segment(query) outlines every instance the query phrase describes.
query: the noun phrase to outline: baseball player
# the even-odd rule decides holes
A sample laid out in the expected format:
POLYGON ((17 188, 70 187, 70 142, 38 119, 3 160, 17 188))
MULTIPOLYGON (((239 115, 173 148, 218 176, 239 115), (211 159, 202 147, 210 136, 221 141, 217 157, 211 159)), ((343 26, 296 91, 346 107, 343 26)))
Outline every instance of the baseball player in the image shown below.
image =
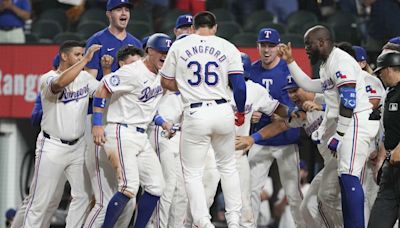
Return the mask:
POLYGON ((320 70, 320 79, 311 79, 301 71, 294 61, 293 57, 289 54, 291 50, 290 46, 280 45, 280 52, 282 56, 288 63, 289 68, 297 84, 306 90, 323 93, 326 104, 326 109, 323 122, 320 127, 311 135, 314 141, 320 140, 323 135, 326 134, 327 124, 332 122, 336 123, 336 133, 333 134, 328 142, 328 148, 336 154, 338 158, 338 172, 341 191, 343 218, 345 227, 364 227, 364 195, 360 180, 361 171, 366 161, 370 142, 377 133, 379 126, 375 126, 374 121, 369 120, 372 105, 369 103, 368 96, 365 90, 365 83, 363 78, 357 75, 361 75, 362 71, 356 61, 348 54, 334 46, 332 37, 329 30, 322 26, 314 26, 307 31, 304 38, 305 42, 306 51, 313 65, 319 59, 323 61, 320 70))
MULTIPOLYGON (((299 136, 299 129, 291 129, 275 137, 258 142, 249 152, 248 156, 251 169, 252 200, 253 213, 256 222, 259 213, 260 201, 260 195, 265 179, 268 175, 270 167, 274 159, 277 160, 281 181, 287 195, 295 223, 300 227, 305 227, 300 211, 300 206, 302 199, 302 195, 299 185, 299 170, 292 167, 298 167, 299 161, 299 155, 297 143, 299 136), (260 166, 265 168, 256 168, 260 166)), ((257 47, 261 59, 254 63, 250 72, 250 79, 266 88, 270 95, 281 103, 290 107, 294 107, 288 96, 286 91, 281 90, 287 83, 286 77, 290 74, 286 63, 277 56, 278 46, 280 39, 280 35, 275 29, 263 28, 258 32, 257 47)), ((264 114, 259 122, 254 125, 254 132, 271 122, 271 117, 264 114)))
MULTIPOLYGON (((317 228, 322 227, 343 226, 340 203, 340 191, 337 176, 337 164, 336 159, 332 159, 332 155, 326 143, 330 138, 322 138, 323 143, 318 144, 319 151, 324 160, 325 167, 315 176, 303 200, 300 208, 308 227, 313 227, 317 228), (321 207, 326 204, 329 207, 321 207)), ((305 115, 300 115, 300 118, 287 120, 283 119, 279 119, 264 127, 251 136, 241 137, 237 137, 236 142, 237 149, 250 149, 258 137, 258 133, 265 139, 270 138, 290 128, 298 128, 303 127, 307 135, 311 136, 312 132, 316 130, 320 125, 323 119, 324 114, 323 109, 324 100, 322 95, 304 91, 301 87, 300 89, 290 75, 287 77, 288 83, 283 89, 287 90, 290 98, 299 108, 305 111, 305 115)), ((335 128, 329 128, 332 132, 335 128)))
POLYGON ((217 166, 221 176, 221 180, 226 206, 226 216, 229 227, 239 227, 241 205, 238 173, 235 166, 234 147, 234 114, 229 104, 229 94, 227 90, 228 80, 232 83, 236 103, 238 108, 236 124, 241 125, 244 121, 244 107, 246 99, 246 87, 243 77, 243 68, 240 57, 240 53, 232 44, 221 38, 214 36, 217 28, 215 15, 207 11, 197 13, 193 20, 195 33, 177 41, 173 45, 160 72, 162 76, 161 82, 164 88, 173 91, 180 91, 184 104, 184 108, 181 138, 181 160, 186 189, 192 216, 196 225, 200 227, 215 227, 211 224, 202 181, 202 174, 206 156, 211 143, 215 152, 217 166))
POLYGON ((176 40, 178 40, 183 37, 194 32, 192 28, 193 20, 193 16, 189 14, 183 14, 185 15, 181 15, 177 18, 174 30, 174 35, 175 33, 176 40))
POLYGON ((168 35, 156 33, 149 38, 146 49, 148 55, 143 59, 124 66, 115 72, 104 77, 94 99, 93 132, 94 142, 98 145, 102 145, 118 177, 118 190, 109 201, 103 225, 104 228, 113 227, 126 205, 131 198, 134 202, 140 183, 144 188, 145 192, 140 198, 138 204, 137 219, 134 227, 145 227, 163 191, 164 183, 160 164, 149 142, 146 132, 147 127, 154 117, 158 104, 163 92, 160 82, 160 77, 157 73, 162 66, 169 48, 172 42, 168 35), (111 97, 110 104, 107 115, 107 125, 103 130, 102 117, 107 97, 111 97))
MULTIPOLYGON (((116 190, 117 192, 117 181, 115 177, 113 169, 101 147, 97 146, 93 149, 96 153, 86 153, 86 166, 91 177, 91 182, 96 202, 94 206, 86 219, 84 227, 99 227, 103 224, 106 211, 106 206, 113 195, 116 190)), ((116 62, 118 62, 120 67, 124 65, 129 64, 138 60, 144 56, 143 50, 136 48, 137 47, 127 45, 122 47, 118 52, 116 62)), ((117 227, 127 227, 131 219, 133 211, 135 207, 133 200, 126 208, 116 224, 117 227)), ((102 58, 102 66, 103 72, 107 74, 111 73, 111 63, 114 61, 112 56, 104 55, 102 58)), ((87 131, 87 140, 91 140, 93 144, 92 135, 87 131)), ((90 131, 91 124, 88 123, 87 130, 90 131)), ((92 120, 89 117, 89 122, 92 120)))
POLYGON ((60 181, 64 174, 70 183, 72 199, 66 223, 66 227, 77 227, 81 226, 89 205, 89 197, 84 172, 84 160, 82 156, 86 146, 85 140, 83 140, 84 128, 89 96, 95 92, 98 82, 86 72, 81 71, 85 65, 92 57, 95 51, 100 49, 101 45, 93 45, 83 58, 84 44, 73 41, 68 41, 61 45, 59 52, 61 61, 59 71, 51 71, 43 75, 40 80, 42 104, 43 108, 43 118, 41 122, 41 132, 38 137, 37 142, 35 171, 31 187, 31 196, 25 212, 23 227, 42 227, 46 211, 59 188, 60 181))

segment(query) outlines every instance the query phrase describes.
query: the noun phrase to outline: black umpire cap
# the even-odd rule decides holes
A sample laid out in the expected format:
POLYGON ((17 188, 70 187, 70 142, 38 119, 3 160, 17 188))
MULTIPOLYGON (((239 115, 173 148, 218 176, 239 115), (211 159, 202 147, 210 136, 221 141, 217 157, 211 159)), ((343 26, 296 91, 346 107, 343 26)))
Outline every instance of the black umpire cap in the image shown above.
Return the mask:
POLYGON ((377 60, 377 66, 375 70, 374 69, 374 73, 376 73, 383 69, 383 68, 395 66, 400 66, 400 53, 394 52, 389 52, 391 53, 386 53, 382 55, 379 56, 377 60))

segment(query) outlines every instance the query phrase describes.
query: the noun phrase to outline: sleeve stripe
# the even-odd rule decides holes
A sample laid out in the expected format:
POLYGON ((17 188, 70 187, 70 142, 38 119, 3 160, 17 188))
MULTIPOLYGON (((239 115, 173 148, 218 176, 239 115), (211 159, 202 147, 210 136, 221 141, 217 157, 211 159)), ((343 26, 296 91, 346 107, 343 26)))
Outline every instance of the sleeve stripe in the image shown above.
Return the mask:
POLYGON ((382 99, 382 96, 368 96, 370 100, 371 99, 382 99))
POLYGON ((239 70, 235 70, 233 71, 228 71, 228 75, 237 74, 243 74, 243 71, 239 70))
POLYGON ((169 79, 175 79, 175 77, 168 76, 161 72, 160 71, 160 75, 164 78, 169 79))
POLYGON ((337 84, 337 88, 338 87, 348 84, 356 84, 356 80, 353 80, 349 81, 345 81, 337 84))
POLYGON ((111 88, 108 84, 106 80, 103 80, 103 83, 107 90, 111 93, 113 93, 112 89, 111 88))
POLYGON ((272 113, 267 114, 270 116, 275 112, 279 105, 280 104, 279 101, 276 100, 275 106, 271 112, 272 113))

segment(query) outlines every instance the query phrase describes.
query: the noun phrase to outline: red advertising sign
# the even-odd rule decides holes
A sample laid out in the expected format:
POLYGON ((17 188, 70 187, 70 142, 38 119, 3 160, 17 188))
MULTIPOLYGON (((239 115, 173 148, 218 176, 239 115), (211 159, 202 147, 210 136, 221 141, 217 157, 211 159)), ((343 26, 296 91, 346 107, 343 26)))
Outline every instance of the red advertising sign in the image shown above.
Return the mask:
MULTIPOLYGON (((50 70, 52 66, 52 61, 58 50, 58 46, 52 45, 0 45, 0 118, 29 118, 31 113, 36 96, 39 89, 38 85, 40 76, 50 70)), ((294 55, 299 64, 306 73, 310 75, 311 69, 308 59, 303 49, 294 49, 294 55)), ((259 56, 256 48, 240 48, 241 51, 248 53, 254 62, 259 56)))

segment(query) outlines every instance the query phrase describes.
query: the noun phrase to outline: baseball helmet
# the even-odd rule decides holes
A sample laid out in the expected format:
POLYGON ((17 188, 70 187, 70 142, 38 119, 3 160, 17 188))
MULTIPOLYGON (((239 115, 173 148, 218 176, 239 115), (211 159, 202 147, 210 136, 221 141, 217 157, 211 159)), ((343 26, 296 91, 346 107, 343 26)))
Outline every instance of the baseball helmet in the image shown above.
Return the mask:
POLYGON ((160 52, 164 53, 168 52, 168 51, 172 44, 172 40, 168 35, 161 33, 156 33, 152 35, 148 38, 146 49, 147 52, 147 48, 152 48, 160 52))
POLYGON ((251 68, 251 60, 249 56, 245 53, 241 52, 241 58, 244 70, 244 76, 245 78, 249 78, 250 77, 249 72, 251 68))
POLYGON ((384 68, 389 67, 396 66, 400 66, 400 53, 392 52, 388 53, 386 53, 382 55, 379 56, 377 60, 377 66, 375 70, 374 71, 375 73, 378 72, 384 68))

